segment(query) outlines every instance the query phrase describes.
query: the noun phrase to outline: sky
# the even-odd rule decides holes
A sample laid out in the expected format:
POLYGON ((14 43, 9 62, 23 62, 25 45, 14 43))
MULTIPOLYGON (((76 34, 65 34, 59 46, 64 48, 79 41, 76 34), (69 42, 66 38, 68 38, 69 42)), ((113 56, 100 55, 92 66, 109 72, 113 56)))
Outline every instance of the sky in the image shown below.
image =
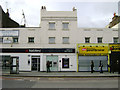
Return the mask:
POLYGON ((41 6, 46 6, 47 11, 72 11, 72 9, 74 6, 77 10, 78 23, 78 27, 83 28, 103 28, 107 25, 109 24, 109 23, 112 19, 114 13, 119 14, 118 9, 118 4, 119 0, 0 0, 0 4, 5 12, 9 9, 10 17, 14 20, 18 22, 19 24, 23 24, 23 20, 22 11, 22 9, 25 15, 27 27, 39 27, 40 23, 40 12, 41 6))

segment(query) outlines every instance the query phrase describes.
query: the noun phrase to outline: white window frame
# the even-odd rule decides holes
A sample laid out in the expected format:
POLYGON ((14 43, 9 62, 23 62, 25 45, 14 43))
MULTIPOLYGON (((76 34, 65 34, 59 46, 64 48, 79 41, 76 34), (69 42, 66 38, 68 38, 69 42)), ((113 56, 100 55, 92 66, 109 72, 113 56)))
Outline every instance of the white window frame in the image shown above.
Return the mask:
POLYGON ((119 38, 117 37, 113 37, 113 43, 118 43, 119 38), (115 40, 116 38, 117 42, 115 40))
POLYGON ((50 21, 49 24, 49 30, 55 30, 55 22, 54 21, 50 21), (51 25, 52 25, 52 26, 51 27, 51 25))
POLYGON ((3 43, 3 37, 0 37, 0 43, 3 43))
POLYGON ((64 30, 69 30, 69 22, 67 22, 63 21, 62 24, 63 31, 64 30), (67 26, 67 27, 66 28, 66 26, 67 26))
POLYGON ((90 37, 85 37, 85 43, 91 43, 90 42, 90 37), (88 40, 89 41, 86 40, 87 38, 88 40), (87 41, 88 42, 86 42, 86 41, 87 41))
POLYGON ((55 44, 55 37, 49 37, 49 44, 55 44), (52 42, 51 40, 52 38, 52 42))
POLYGON ((69 44, 69 37, 64 37, 62 38, 63 40, 63 44, 69 44))
POLYGON ((28 37, 28 43, 34 43, 34 37, 28 37), (33 39, 33 41, 30 41, 30 39, 33 39))
POLYGON ((98 43, 103 43, 103 37, 98 37, 97 40, 98 43), (100 40, 101 38, 101 42, 100 40))
POLYGON ((18 38, 19 37, 13 37, 13 43, 18 43, 18 38), (17 41, 14 42, 14 39, 17 39, 17 41))

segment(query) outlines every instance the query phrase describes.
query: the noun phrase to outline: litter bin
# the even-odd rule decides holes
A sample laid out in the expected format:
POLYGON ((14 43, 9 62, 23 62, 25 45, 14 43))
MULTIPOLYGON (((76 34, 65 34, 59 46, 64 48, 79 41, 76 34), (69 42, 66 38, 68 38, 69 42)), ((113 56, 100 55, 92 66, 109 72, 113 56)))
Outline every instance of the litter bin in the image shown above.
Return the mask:
POLYGON ((10 74, 19 74, 19 57, 11 57, 10 64, 10 74))

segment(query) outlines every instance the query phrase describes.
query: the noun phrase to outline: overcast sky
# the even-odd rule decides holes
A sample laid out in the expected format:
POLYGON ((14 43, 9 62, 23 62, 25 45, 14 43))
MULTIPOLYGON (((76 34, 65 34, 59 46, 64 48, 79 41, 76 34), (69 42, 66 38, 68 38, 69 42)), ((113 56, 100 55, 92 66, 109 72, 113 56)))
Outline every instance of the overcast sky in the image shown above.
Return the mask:
POLYGON ((107 25, 108 25, 111 20, 112 20, 113 14, 114 12, 118 14, 118 1, 120 0, 0 0, 0 4, 5 12, 8 7, 10 13, 10 17, 14 20, 18 22, 19 24, 23 24, 22 19, 23 18, 22 14, 22 10, 23 10, 26 18, 28 28, 29 27, 38 27, 40 23, 40 12, 41 6, 46 6, 47 11, 72 11, 72 8, 75 7, 76 7, 77 11, 78 21, 78 27, 83 28, 103 28, 107 25))

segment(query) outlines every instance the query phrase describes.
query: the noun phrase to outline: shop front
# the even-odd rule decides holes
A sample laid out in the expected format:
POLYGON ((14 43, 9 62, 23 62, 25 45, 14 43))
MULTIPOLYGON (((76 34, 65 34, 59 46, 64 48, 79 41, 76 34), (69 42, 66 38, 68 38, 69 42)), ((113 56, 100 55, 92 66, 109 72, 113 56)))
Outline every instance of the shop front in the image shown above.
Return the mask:
POLYGON ((48 70, 46 68, 46 62, 49 61, 50 61, 50 67, 51 71, 76 71, 77 67, 76 69, 76 58, 75 49, 73 48, 2 48, 2 55, 1 53, 2 60, 2 64, 3 68, 9 70, 10 66, 9 64, 10 62, 10 58, 13 57, 18 57, 19 59, 19 71, 36 71, 36 72, 40 71, 44 71, 48 70))
POLYGON ((110 65, 109 70, 111 72, 119 72, 120 68, 120 43, 118 44, 109 44, 109 49, 110 53, 109 56, 110 54, 110 58, 109 67, 110 65))
POLYGON ((100 61, 102 62, 103 66, 103 71, 107 71, 108 69, 107 70, 108 60, 108 44, 78 44, 77 47, 78 55, 77 53, 78 61, 78 71, 91 71, 90 64, 91 66, 91 61, 95 62, 94 63, 94 69, 95 71, 99 71, 99 67, 100 61))

